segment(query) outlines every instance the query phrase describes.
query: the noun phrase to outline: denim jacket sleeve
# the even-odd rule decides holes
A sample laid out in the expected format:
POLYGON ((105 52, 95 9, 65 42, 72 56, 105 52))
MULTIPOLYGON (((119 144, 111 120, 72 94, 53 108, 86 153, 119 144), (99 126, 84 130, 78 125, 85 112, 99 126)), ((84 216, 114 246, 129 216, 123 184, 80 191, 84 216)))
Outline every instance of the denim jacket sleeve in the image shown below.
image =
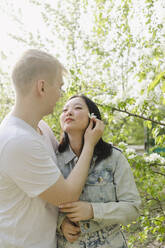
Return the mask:
POLYGON ((115 186, 116 200, 116 202, 105 202, 107 203, 99 202, 101 203, 95 202, 91 203, 93 208, 94 214, 94 221, 98 222, 103 226, 111 224, 122 224, 126 225, 134 220, 138 217, 139 208, 141 203, 140 197, 136 187, 133 175, 131 169, 127 160, 121 152, 119 152, 117 158, 117 160, 116 165, 114 169, 113 182, 115 186))

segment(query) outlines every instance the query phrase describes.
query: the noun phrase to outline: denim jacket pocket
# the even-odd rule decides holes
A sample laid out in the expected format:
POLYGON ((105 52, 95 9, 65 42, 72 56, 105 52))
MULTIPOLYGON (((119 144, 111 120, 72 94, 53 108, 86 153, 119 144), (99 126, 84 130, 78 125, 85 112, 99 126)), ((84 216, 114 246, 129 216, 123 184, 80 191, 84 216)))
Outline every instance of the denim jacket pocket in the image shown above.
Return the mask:
POLYGON ((115 184, 114 186, 113 179, 113 175, 111 172, 111 170, 105 169, 101 170, 96 170, 94 171, 89 175, 85 185, 84 195, 83 196, 83 200, 89 201, 92 202, 103 202, 116 201, 115 184))

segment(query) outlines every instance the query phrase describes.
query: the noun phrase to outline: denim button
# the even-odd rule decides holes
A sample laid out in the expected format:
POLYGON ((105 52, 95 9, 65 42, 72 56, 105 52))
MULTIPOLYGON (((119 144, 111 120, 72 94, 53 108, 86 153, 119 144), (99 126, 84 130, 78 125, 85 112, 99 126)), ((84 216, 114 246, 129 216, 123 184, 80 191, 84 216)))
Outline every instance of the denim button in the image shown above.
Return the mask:
POLYGON ((102 177, 98 177, 97 181, 100 183, 103 182, 103 178, 102 177))

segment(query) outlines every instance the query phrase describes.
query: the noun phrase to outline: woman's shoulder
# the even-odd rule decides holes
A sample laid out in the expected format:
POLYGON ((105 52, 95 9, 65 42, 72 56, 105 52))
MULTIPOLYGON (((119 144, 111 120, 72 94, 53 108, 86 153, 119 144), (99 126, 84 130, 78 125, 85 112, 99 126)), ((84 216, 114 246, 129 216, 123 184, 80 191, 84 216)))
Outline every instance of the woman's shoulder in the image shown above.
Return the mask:
POLYGON ((122 150, 115 146, 112 146, 112 150, 111 157, 114 159, 116 159, 120 156, 122 156, 122 150))
POLYGON ((115 167, 118 160, 119 160, 120 156, 124 156, 122 155, 122 151, 119 148, 112 146, 112 150, 111 154, 97 163, 97 156, 95 160, 96 160, 96 164, 100 167, 100 166, 105 167, 108 165, 108 166, 111 165, 111 167, 115 167))
POLYGON ((119 153, 122 153, 122 150, 117 147, 112 145, 112 151, 117 153, 121 152, 119 153))
POLYGON ((122 150, 117 147, 113 146, 112 145, 112 150, 111 155, 110 155, 102 161, 102 162, 107 164, 107 161, 109 165, 110 164, 114 165, 112 166, 115 167, 117 163, 125 157, 122 152, 122 150))

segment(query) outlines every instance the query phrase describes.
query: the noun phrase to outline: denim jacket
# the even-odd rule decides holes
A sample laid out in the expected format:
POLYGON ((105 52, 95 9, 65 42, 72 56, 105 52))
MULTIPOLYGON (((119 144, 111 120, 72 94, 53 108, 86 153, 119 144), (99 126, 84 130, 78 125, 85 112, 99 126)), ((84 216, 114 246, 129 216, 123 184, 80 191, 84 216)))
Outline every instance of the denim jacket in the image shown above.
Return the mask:
MULTIPOLYGON (((135 220, 138 216, 139 207, 141 202, 128 161, 118 149, 113 148, 112 155, 96 164, 96 157, 93 157, 86 182, 80 198, 81 201, 86 201, 91 202, 94 214, 94 218, 86 221, 80 221, 81 234, 78 240, 71 244, 72 243, 67 242, 60 231, 61 224, 64 218, 64 214, 60 213, 58 221, 58 248, 73 247, 77 248, 80 247, 88 247, 86 243, 90 244, 89 248, 104 247, 122 248, 127 247, 123 235, 120 230, 120 226, 121 224, 125 225, 135 220)), ((68 176, 78 159, 69 146, 66 151, 62 153, 57 152, 57 156, 59 167, 65 178, 68 176)))

